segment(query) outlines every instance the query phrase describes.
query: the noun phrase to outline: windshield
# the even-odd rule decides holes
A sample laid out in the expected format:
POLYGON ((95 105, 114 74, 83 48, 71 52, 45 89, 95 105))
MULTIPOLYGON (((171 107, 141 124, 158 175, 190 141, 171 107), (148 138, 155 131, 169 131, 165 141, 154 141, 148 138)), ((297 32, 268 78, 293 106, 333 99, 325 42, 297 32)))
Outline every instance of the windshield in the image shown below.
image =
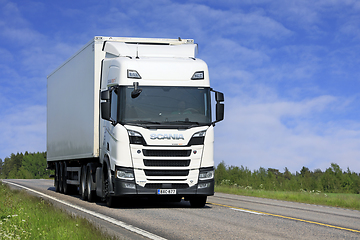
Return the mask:
POLYGON ((171 87, 139 86, 142 90, 141 94, 135 98, 131 98, 131 93, 135 88, 127 86, 123 86, 118 89, 120 113, 119 116, 119 122, 123 124, 159 124, 170 125, 174 124, 179 125, 187 125, 191 124, 200 125, 209 125, 211 121, 210 92, 210 88, 186 87, 171 87))

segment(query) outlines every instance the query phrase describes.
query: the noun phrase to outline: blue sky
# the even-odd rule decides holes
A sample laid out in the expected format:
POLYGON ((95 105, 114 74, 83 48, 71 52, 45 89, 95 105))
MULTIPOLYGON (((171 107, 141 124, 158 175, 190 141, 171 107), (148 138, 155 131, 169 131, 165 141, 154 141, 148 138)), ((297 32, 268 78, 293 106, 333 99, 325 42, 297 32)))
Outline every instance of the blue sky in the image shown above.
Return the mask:
POLYGON ((199 57, 208 63, 212 87, 225 93, 226 107, 225 120, 216 126, 215 165, 223 161, 228 165, 243 166, 253 170, 262 167, 283 170, 286 166, 291 172, 300 171, 303 165, 312 170, 319 168, 324 171, 332 162, 339 164, 342 169, 360 172, 360 115, 358 109, 360 105, 359 87, 360 75, 360 2, 353 0, 285 0, 201 1, 179 1, 163 0, 141 1, 134 0, 124 1, 20 1, 0 0, 0 158, 4 159, 12 153, 30 151, 28 152, 46 151, 46 76, 94 36, 180 38, 193 38, 199 45, 199 57))

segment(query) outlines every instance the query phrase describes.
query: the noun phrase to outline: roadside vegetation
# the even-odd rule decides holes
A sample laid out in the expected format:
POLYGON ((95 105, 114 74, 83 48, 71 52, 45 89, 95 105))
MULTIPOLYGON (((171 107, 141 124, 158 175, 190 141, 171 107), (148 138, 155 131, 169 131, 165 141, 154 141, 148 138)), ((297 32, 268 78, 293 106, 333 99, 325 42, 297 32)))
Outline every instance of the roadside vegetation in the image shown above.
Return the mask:
POLYGON ((5 179, 37 179, 48 178, 50 174, 53 174, 53 171, 47 170, 46 156, 46 152, 42 152, 32 153, 25 152, 25 154, 21 153, 14 154, 12 153, 10 157, 6 157, 3 162, 0 158, 0 178, 5 179))
MULTIPOLYGON (((332 163, 330 167, 323 171, 316 169, 313 172, 304 166, 299 172, 291 173, 286 167, 282 173, 277 169, 267 168, 251 171, 247 167, 228 166, 222 161, 215 169, 215 191, 219 192, 242 195, 291 201, 353 209, 360 210, 360 175, 347 169, 345 172, 340 168, 338 164, 332 163)), ((3 161, 0 158, 0 178, 36 179, 43 178, 48 178, 53 172, 46 169, 46 152, 31 153, 25 152, 25 154, 20 153, 12 154, 3 161)), ((19 217, 21 212, 26 212, 27 217, 32 214, 36 217, 33 224, 40 222, 36 218, 43 219, 37 211, 29 212, 26 197, 18 193, 6 193, 0 192, 0 214, 1 226, 2 232, 10 226, 16 226, 19 228, 16 232, 21 233, 19 229, 28 233, 28 229, 36 229, 32 236, 40 236, 41 231, 47 232, 43 229, 43 224, 49 222, 47 219, 36 227, 24 228, 28 223, 22 221, 28 219, 19 217), (12 205, 5 205, 11 203, 10 197, 16 196, 18 202, 22 204, 22 208, 13 203, 12 205), (42 229, 36 231, 37 228, 42 229)), ((63 228, 60 232, 65 233, 72 230, 67 226, 68 220, 56 220, 55 228, 63 228)), ((51 207, 43 201, 36 203, 38 200, 30 199, 35 205, 43 209, 51 207)), ((74 223, 74 230, 78 229, 79 223, 74 223)), ((2 186, 1 191, 7 189, 2 186)), ((86 225, 86 220, 78 220, 83 221, 86 225)), ((48 227, 44 229, 49 229, 53 227, 48 227)))
POLYGON ((249 196, 275 199, 313 204, 323 205, 353 209, 360 210, 360 175, 347 169, 347 171, 342 171, 338 164, 332 163, 330 167, 323 172, 319 169, 312 171, 305 167, 302 168, 301 171, 294 174, 290 173, 286 167, 283 173, 276 169, 266 169, 262 168, 252 171, 244 167, 228 166, 222 161, 216 168, 215 173, 215 191, 219 192, 249 196))
POLYGON ((51 203, 30 195, 23 191, 14 190, 10 190, 8 186, 0 182, 0 239, 84 239, 112 239, 103 234, 86 220, 81 218, 74 217, 53 207, 51 203))

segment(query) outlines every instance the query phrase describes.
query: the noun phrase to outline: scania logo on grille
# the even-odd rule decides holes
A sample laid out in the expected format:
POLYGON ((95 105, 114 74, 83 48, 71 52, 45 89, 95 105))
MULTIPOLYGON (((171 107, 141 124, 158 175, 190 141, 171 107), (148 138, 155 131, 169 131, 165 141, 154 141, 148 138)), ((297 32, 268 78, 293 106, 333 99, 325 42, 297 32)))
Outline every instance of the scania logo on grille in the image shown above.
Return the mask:
POLYGON ((151 134, 150 137, 153 140, 158 139, 163 140, 161 139, 166 139, 171 140, 169 139, 180 140, 180 139, 184 140, 184 138, 183 134, 151 134))

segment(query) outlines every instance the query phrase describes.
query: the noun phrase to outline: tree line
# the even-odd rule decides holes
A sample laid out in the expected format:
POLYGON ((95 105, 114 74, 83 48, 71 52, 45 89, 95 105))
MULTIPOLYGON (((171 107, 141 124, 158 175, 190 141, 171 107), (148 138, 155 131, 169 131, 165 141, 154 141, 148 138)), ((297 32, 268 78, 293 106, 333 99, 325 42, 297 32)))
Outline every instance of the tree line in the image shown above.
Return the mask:
POLYGON ((0 158, 0 178, 7 179, 5 178, 12 179, 33 179, 48 178, 52 172, 46 169, 47 167, 46 156, 46 152, 28 153, 26 150, 25 154, 21 153, 14 154, 12 153, 10 157, 6 157, 3 162, 0 158))
MULTIPOLYGON (((223 160, 215 169, 215 184, 218 186, 223 185, 244 188, 283 191, 317 191, 329 193, 360 193, 360 174, 353 172, 348 168, 346 172, 340 168, 338 164, 333 163, 324 172, 319 169, 311 171, 306 167, 304 167, 293 175, 286 167, 283 173, 276 169, 270 168, 267 169, 260 167, 259 170, 250 171, 247 167, 227 166, 223 160)), ((34 179, 47 178, 54 172, 47 169, 46 156, 46 152, 29 153, 25 151, 25 154, 22 153, 12 154, 3 161, 0 158, 0 178, 19 179, 34 179)))
POLYGON ((283 173, 276 169, 269 168, 267 169, 260 167, 259 170, 250 171, 247 167, 227 166, 223 160, 216 168, 215 173, 215 185, 224 185, 242 188, 253 189, 273 190, 278 191, 317 191, 329 193, 351 193, 360 194, 360 175, 347 169, 347 171, 342 171, 338 164, 333 163, 324 172, 318 169, 311 171, 306 167, 304 167, 293 175, 286 167, 283 173))

